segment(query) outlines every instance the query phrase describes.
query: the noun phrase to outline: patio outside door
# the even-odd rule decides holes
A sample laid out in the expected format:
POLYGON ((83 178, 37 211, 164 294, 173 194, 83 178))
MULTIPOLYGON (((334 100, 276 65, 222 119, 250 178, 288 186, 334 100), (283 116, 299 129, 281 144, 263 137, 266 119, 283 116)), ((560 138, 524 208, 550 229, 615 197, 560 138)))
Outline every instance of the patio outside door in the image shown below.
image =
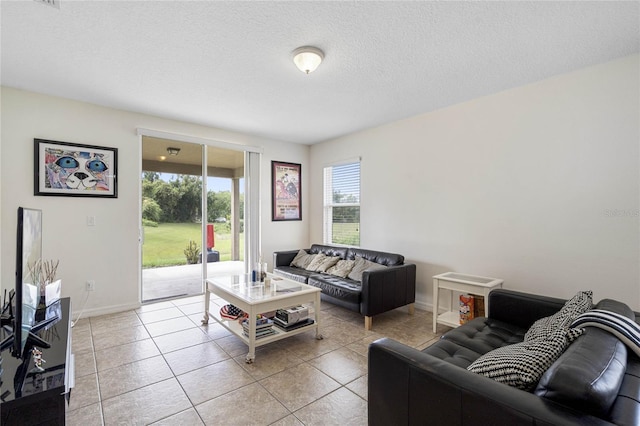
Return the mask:
POLYGON ((201 144, 142 136, 142 174, 141 178, 142 194, 142 301, 147 302, 203 294, 203 280, 208 276, 244 272, 243 196, 244 152, 217 148, 201 144))

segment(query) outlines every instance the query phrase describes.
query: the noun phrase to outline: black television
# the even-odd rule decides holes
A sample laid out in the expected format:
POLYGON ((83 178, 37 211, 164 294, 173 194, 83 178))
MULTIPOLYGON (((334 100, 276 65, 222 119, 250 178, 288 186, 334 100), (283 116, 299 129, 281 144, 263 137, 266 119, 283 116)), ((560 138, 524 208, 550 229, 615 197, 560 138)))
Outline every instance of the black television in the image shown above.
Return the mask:
POLYGON ((13 342, 12 355, 19 358, 23 357, 26 345, 35 322, 36 312, 40 299, 40 295, 37 283, 38 278, 34 272, 34 266, 39 264, 42 259, 42 210, 19 207, 18 212, 17 229, 15 298, 13 330, 13 342))

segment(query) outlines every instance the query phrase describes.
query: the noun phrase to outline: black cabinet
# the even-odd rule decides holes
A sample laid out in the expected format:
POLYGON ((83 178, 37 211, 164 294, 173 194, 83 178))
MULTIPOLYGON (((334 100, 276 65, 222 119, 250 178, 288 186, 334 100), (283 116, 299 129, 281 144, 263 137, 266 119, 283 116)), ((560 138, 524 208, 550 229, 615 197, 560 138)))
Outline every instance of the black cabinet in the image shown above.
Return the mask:
POLYGON ((57 310, 60 318, 50 326, 38 332, 37 336, 49 343, 51 347, 46 349, 42 348, 42 358, 45 362, 40 365, 45 371, 40 371, 35 368, 33 357, 30 353, 22 360, 11 356, 10 349, 2 351, 2 371, 0 391, 0 422, 3 426, 16 425, 26 426, 37 425, 65 425, 65 406, 68 401, 74 378, 74 365, 71 351, 70 298, 64 298, 59 301, 59 305, 51 308, 57 310))

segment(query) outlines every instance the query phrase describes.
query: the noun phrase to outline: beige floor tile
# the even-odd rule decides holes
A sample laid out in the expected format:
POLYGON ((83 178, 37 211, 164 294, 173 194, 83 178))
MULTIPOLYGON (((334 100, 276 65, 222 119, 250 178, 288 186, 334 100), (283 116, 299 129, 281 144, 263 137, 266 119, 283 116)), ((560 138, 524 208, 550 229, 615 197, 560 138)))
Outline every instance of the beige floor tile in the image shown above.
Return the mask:
POLYGON ((201 419, 199 415, 193 407, 189 409, 181 412, 154 423, 151 424, 154 426, 205 426, 201 419))
MULTIPOLYGON (((66 426, 102 426, 103 422, 101 404, 99 403, 95 403, 72 411, 67 410, 66 415, 66 426)), ((75 398, 75 392, 73 392, 74 396, 75 398)))
POLYGON ((157 310, 149 312, 142 312, 138 313, 138 316, 143 323, 144 324, 148 324, 165 320, 184 316, 182 311, 176 307, 170 307, 161 310, 157 310))
POLYGON ((98 387, 98 382, 96 373, 91 375, 84 376, 75 379, 75 386, 73 389, 68 408, 69 411, 71 411, 94 404, 100 401, 100 397, 98 387))
POLYGON ((238 356, 233 359, 256 380, 260 380, 267 377, 285 370, 303 362, 303 360, 287 350, 284 346, 279 346, 275 345, 266 345, 258 348, 254 362, 249 364, 245 362, 245 354, 238 356))
POLYGON ((199 328, 191 328, 188 329, 169 334, 163 335, 153 338, 160 351, 163 353, 168 353, 173 351, 208 342, 211 339, 199 328))
POLYGON ((171 352, 164 355, 167 362, 176 376, 194 370, 200 369, 205 366, 210 365, 229 358, 228 354, 221 349, 215 342, 207 342, 202 344, 171 352))
MULTIPOLYGON (((324 338, 320 340, 316 339, 315 333, 303 333, 287 339, 282 344, 286 344, 286 348, 296 356, 306 361, 315 358, 343 346, 331 337, 331 334, 328 334, 323 331, 324 338)), ((335 332, 335 330, 329 332, 335 332)))
POLYGON ((73 327, 72 327, 74 331, 85 331, 90 330, 90 322, 89 318, 80 318, 73 322, 73 327))
POLYGON ((151 338, 143 325, 139 325, 126 328, 113 330, 109 330, 99 333, 93 335, 93 343, 96 351, 133 342, 151 338))
POLYGON ((345 385, 348 389, 355 393, 363 399, 368 401, 368 374, 367 374, 345 385))
POLYGON ((171 378, 103 401, 103 409, 105 425, 145 425, 162 419, 190 408, 191 404, 175 378, 171 378))
POLYGON ((174 318, 153 323, 145 325, 149 333, 152 337, 156 337, 165 334, 167 334, 195 327, 195 324, 186 317, 182 316, 183 317, 174 318))
POLYGON ((75 376, 77 378, 96 373, 96 366, 95 357, 93 352, 84 352, 86 353, 74 354, 75 376))
POLYGON ((293 412, 340 387, 339 383, 329 377, 315 368, 306 363, 303 363, 262 380, 259 383, 263 385, 272 394, 288 409, 293 412), (287 386, 282 385, 287 382, 287 386))
POLYGON ((108 370, 101 371, 98 375, 101 396, 103 400, 109 398, 173 377, 173 373, 162 356, 156 356, 127 364, 108 370))
POLYGON ((347 348, 341 348, 309 361, 309 363, 318 369, 343 385, 352 381, 366 374, 367 372, 367 358, 347 348))
POLYGON ((111 347, 100 351, 96 351, 97 371, 102 371, 143 359, 152 357, 161 354, 152 339, 147 339, 118 346, 111 347))
POLYGON ((72 351, 75 355, 94 351, 93 342, 90 328, 78 330, 72 329, 72 351))
POLYGON ((294 414, 301 422, 307 426, 319 425, 324 426, 336 425, 365 426, 368 424, 367 419, 367 403, 361 398, 345 388, 341 388, 315 401, 294 413, 294 414))
POLYGON ((358 353, 363 356, 368 357, 368 349, 370 344, 374 341, 380 338, 384 337, 384 335, 376 333, 372 334, 362 339, 356 341, 346 346, 348 348, 353 351, 358 353))
POLYGON ((267 425, 284 418, 290 414, 288 410, 270 394, 270 393, 257 383, 254 383, 236 390, 196 406, 197 411, 204 420, 206 425, 222 425, 226 424, 249 425, 267 425))
MULTIPOLYGON (((213 340, 214 340, 230 336, 235 336, 224 327, 215 322, 212 318, 209 323, 204 325, 200 324, 198 327, 204 332, 213 340)), ((192 314, 189 319, 195 320, 196 319, 192 314)))
POLYGON ((232 360, 228 359, 179 376, 177 378, 191 401, 195 405, 217 397, 251 383, 256 381, 232 360))
POLYGON ((194 303, 182 305, 179 306, 180 311, 184 314, 189 316, 190 315, 198 314, 202 316, 204 312, 204 303, 202 302, 196 302, 198 303, 194 303))
POLYGON ((218 338, 214 341, 231 357, 236 357, 242 355, 246 355, 248 352, 248 345, 242 340, 238 337, 230 334, 222 338, 218 338))
POLYGON ((271 424, 270 426, 305 426, 292 414, 282 419, 271 424))
POLYGON ((94 335, 110 331, 138 326, 142 324, 137 315, 134 311, 127 311, 125 312, 90 318, 92 332, 94 335))

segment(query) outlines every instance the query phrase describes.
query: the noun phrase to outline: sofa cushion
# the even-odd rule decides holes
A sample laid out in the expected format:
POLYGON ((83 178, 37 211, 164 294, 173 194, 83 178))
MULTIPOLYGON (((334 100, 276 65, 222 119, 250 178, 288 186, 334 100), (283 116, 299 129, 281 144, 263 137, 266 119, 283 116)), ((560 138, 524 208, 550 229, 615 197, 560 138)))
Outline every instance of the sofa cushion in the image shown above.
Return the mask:
POLYGON ((319 266, 321 266, 323 262, 327 259, 327 256, 323 253, 319 253, 317 254, 316 254, 312 261, 309 263, 305 269, 309 271, 317 271, 319 266))
POLYGON ((342 259, 346 259, 347 257, 348 248, 344 247, 340 247, 332 246, 317 244, 313 244, 308 251, 310 254, 314 254, 323 253, 328 256, 333 257, 337 256, 342 259))
POLYGON ((522 342, 526 329, 498 320, 482 317, 477 317, 461 327, 456 328, 444 334, 440 340, 421 351, 463 368, 467 368, 470 364, 481 356, 493 350, 504 346, 522 342))
POLYGON ((289 266, 280 266, 274 269, 274 273, 281 276, 294 281, 305 283, 307 283, 310 276, 318 274, 315 272, 309 271, 297 267, 289 266))
POLYGON ((545 372, 562 353, 573 339, 583 331, 579 329, 571 329, 567 330, 560 328, 552 332, 549 336, 502 347, 494 350, 482 356, 472 363, 467 369, 472 372, 483 375, 499 382, 524 390, 532 390, 545 372))
POLYGON ((326 272, 329 274, 337 276, 342 278, 346 278, 351 271, 355 262, 354 260, 339 260, 335 265, 329 268, 326 272))
POLYGON ((340 258, 337 256, 331 257, 333 256, 326 256, 322 263, 318 267, 316 270, 318 272, 328 273, 327 270, 336 265, 339 260, 340 262, 340 258))
POLYGON ((294 266, 302 269, 306 269, 307 267, 313 260, 316 256, 316 254, 308 254, 305 250, 301 249, 295 257, 289 266, 294 266))
POLYGON ((361 283, 355 281, 326 274, 317 274, 317 273, 309 277, 308 284, 321 288, 323 294, 325 294, 352 304, 356 304, 360 303, 362 290, 361 283))
POLYGON ((345 258, 348 259, 355 260, 356 257, 361 257, 372 262, 386 266, 393 266, 400 265, 404 264, 404 256, 394 253, 382 252, 358 248, 349 248, 345 258))
POLYGON ((386 266, 367 260, 361 257, 355 257, 354 264, 352 269, 349 273, 347 277, 355 281, 362 281, 362 275, 365 270, 374 270, 385 269, 386 266))
POLYGON ((546 337, 552 334, 556 329, 560 328, 566 330, 574 319, 579 315, 592 308, 592 291, 579 291, 573 298, 566 302, 562 308, 556 313, 550 316, 539 319, 531 326, 525 335, 524 340, 529 341, 546 337))

